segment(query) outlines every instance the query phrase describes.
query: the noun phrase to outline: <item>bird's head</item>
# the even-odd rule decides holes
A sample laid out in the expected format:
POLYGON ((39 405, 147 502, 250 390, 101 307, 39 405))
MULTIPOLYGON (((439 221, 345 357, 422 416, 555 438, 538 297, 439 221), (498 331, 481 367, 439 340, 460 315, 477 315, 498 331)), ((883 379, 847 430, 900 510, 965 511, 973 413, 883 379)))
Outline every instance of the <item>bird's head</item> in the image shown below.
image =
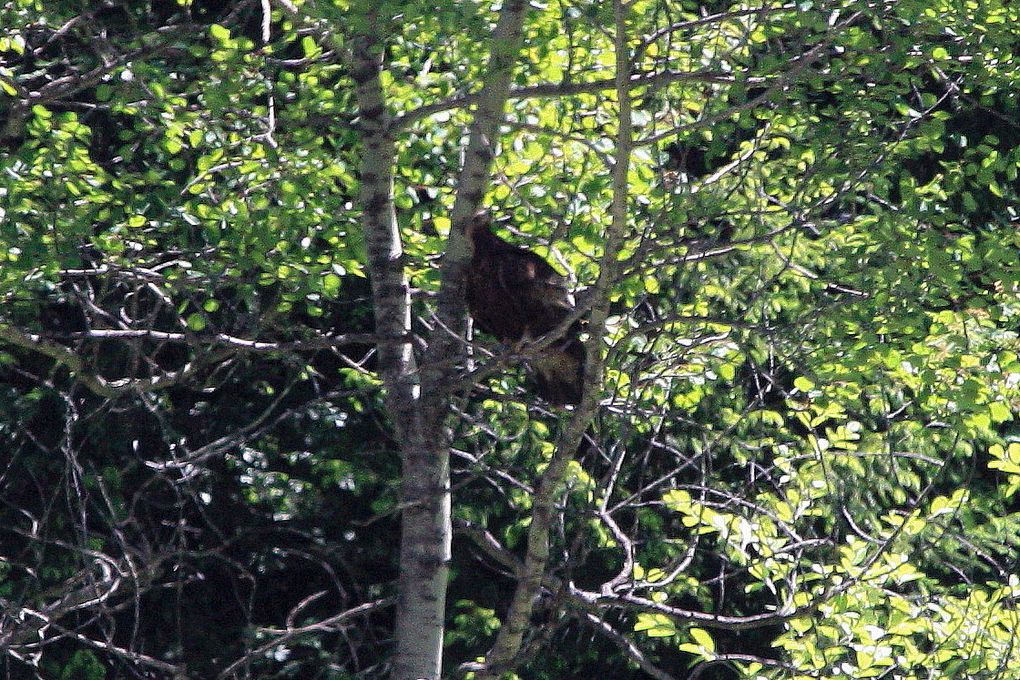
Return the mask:
POLYGON ((492 220, 489 212, 483 209, 476 212, 467 225, 466 233, 473 241, 483 234, 487 233, 491 233, 491 224, 492 220))
POLYGON ((470 239, 473 251, 478 252, 489 251, 498 247, 503 241, 493 233, 492 228, 493 218, 487 210, 479 210, 471 219, 468 223, 466 230, 466 234, 470 239))

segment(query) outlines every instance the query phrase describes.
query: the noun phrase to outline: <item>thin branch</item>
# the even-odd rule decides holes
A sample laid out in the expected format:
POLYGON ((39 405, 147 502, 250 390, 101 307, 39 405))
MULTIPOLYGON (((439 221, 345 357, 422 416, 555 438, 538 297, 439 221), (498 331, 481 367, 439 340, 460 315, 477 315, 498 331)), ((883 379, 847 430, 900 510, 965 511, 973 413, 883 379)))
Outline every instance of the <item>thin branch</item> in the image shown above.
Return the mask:
POLYGON ((689 676, 687 680, 698 680, 705 671, 712 666, 720 663, 735 662, 749 664, 756 663, 764 666, 783 669, 798 674, 803 674, 803 669, 791 664, 777 660, 752 655, 731 653, 732 654, 719 654, 711 659, 702 662, 697 665, 689 676))
POLYGON ((299 627, 290 627, 283 629, 259 628, 260 632, 267 633, 278 637, 248 651, 241 657, 222 670, 217 677, 224 679, 231 677, 235 672, 275 648, 305 634, 319 632, 334 632, 350 619, 368 614, 384 607, 392 606, 396 601, 396 597, 390 597, 362 604, 330 617, 314 623, 299 627))
POLYGON ((79 382, 96 395, 109 398, 114 398, 131 393, 157 391, 181 383, 207 365, 215 363, 229 356, 233 352, 227 351, 214 352, 198 361, 189 362, 177 371, 147 378, 132 378, 106 379, 89 371, 81 357, 73 351, 40 335, 22 331, 7 324, 0 324, 0 339, 18 347, 40 353, 51 358, 69 370, 79 382))
MULTIPOLYGON (((734 75, 724 72, 707 70, 686 72, 668 70, 652 74, 641 74, 633 75, 630 80, 630 87, 654 86, 659 87, 677 82, 691 82, 721 84, 733 84, 740 82, 751 85, 763 84, 766 79, 754 77, 739 81, 734 75)), ((576 96, 582 94, 594 94, 613 90, 616 86, 616 79, 611 78, 584 82, 544 83, 510 89, 509 99, 522 99, 576 96)), ((454 109, 468 107, 481 101, 482 92, 455 97, 418 108, 395 117, 391 125, 391 131, 395 133, 419 121, 439 113, 454 109)))
POLYGON ((223 333, 206 334, 201 332, 191 333, 168 332, 148 329, 92 329, 87 331, 67 334, 68 339, 111 340, 144 339, 186 343, 190 345, 205 344, 225 346, 248 352, 261 352, 272 353, 279 352, 312 351, 335 348, 353 344, 374 344, 386 342, 408 342, 411 338, 410 334, 397 337, 383 337, 376 334, 364 333, 353 333, 338 335, 325 335, 314 338, 291 341, 262 341, 233 336, 223 333))
POLYGON ((589 624, 600 634, 606 637, 634 662, 646 673, 656 680, 679 680, 676 676, 671 675, 655 665, 634 642, 616 630, 603 618, 591 612, 582 612, 577 615, 581 620, 589 624))

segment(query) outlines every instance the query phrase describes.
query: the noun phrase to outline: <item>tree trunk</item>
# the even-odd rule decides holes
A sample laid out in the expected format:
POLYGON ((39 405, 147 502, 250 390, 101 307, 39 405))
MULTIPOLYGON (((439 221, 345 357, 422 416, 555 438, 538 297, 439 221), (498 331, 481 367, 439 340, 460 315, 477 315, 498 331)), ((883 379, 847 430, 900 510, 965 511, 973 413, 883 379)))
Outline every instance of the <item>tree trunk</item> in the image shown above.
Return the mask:
MULTIPOLYGON (((363 35, 353 43, 352 73, 357 89, 363 146, 360 199, 368 254, 378 346, 378 364, 386 389, 386 404, 402 456, 402 523, 396 616, 396 648, 392 676, 396 680, 437 680, 441 672, 446 591, 451 545, 448 448, 422 431, 421 384, 409 336, 411 327, 409 285, 402 263, 402 245, 394 211, 393 184, 395 153, 381 82, 381 46, 373 35, 363 35)), ((366 26, 372 26, 374 18, 370 16, 366 26)))

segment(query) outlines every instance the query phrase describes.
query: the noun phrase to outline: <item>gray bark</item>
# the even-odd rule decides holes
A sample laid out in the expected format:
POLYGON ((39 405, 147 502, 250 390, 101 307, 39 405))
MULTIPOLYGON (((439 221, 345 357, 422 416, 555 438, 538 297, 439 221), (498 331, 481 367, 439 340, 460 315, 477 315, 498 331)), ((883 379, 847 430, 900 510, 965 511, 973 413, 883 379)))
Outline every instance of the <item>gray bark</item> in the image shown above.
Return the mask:
MULTIPOLYGON (((389 128, 390 121, 381 85, 381 43, 371 34, 358 37, 352 45, 352 73, 357 90, 363 148, 360 194, 376 325, 378 362, 386 390, 386 404, 402 458, 402 522, 396 615, 396 648, 392 676, 396 680, 438 679, 441 672, 446 591, 451 545, 448 448, 435 446, 436 439, 427 437, 422 425, 422 391, 410 337, 410 286, 404 269, 402 244, 394 212, 393 193, 395 146, 389 128)), ((369 16, 365 28, 371 32, 376 17, 369 16)))

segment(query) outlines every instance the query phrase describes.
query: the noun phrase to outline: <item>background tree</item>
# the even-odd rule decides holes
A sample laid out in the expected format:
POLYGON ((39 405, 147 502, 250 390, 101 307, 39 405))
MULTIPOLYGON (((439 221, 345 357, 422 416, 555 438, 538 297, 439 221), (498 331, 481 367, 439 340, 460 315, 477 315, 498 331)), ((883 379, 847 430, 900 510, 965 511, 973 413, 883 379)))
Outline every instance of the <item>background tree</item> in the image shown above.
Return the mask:
POLYGON ((662 0, 490 4, 265 0, 72 3, 9 0, 0 6, 0 452, 0 644, 8 677, 614 677, 621 678, 1010 677, 1016 662, 1018 520, 1014 497, 1020 483, 1017 229, 1016 9, 1003 2, 828 2, 740 4, 662 0), (589 359, 581 404, 555 409, 530 392, 526 363, 555 338, 505 348, 467 327, 464 297, 468 221, 482 205, 501 218, 500 237, 536 251, 564 273, 577 293, 589 359))

